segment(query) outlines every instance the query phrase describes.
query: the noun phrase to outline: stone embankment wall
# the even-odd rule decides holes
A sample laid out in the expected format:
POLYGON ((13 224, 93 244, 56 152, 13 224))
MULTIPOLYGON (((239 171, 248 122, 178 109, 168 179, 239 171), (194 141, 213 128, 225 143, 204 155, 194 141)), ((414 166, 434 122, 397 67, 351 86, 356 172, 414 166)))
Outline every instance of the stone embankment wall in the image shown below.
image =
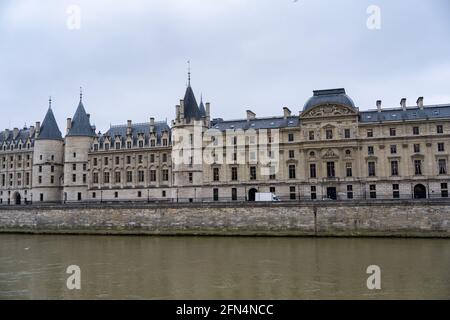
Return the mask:
POLYGON ((397 202, 381 201, 356 203, 334 202, 298 204, 299 203, 274 203, 270 204, 254 203, 225 204, 221 203, 209 204, 108 204, 27 206, 23 207, 0 206, 0 232, 49 233, 94 234, 209 235, 314 236, 382 236, 405 237, 450 237, 450 201, 419 201, 397 202))

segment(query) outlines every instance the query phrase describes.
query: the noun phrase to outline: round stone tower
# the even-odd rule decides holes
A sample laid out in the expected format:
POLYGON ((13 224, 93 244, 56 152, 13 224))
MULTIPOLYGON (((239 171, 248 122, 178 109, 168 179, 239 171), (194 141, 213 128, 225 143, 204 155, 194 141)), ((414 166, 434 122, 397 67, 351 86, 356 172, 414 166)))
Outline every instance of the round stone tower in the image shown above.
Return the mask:
POLYGON ((67 120, 67 134, 65 138, 65 144, 64 179, 63 202, 80 202, 87 200, 88 184, 88 155, 95 135, 95 131, 90 123, 90 117, 86 112, 82 102, 82 94, 80 94, 80 102, 73 118, 67 120))
POLYGON ((31 201, 35 203, 42 202, 61 202, 62 198, 62 187, 64 159, 64 142, 62 136, 55 119, 51 106, 51 99, 50 106, 44 119, 38 135, 35 141, 33 158, 32 185, 31 201))

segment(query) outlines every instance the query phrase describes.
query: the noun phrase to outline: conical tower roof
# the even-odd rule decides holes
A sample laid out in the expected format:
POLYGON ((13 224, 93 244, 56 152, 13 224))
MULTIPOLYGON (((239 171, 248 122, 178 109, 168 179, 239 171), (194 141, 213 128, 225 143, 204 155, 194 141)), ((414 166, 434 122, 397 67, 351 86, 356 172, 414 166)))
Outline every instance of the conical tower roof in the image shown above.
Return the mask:
POLYGON ((51 107, 50 106, 45 117, 42 123, 38 137, 35 139, 40 140, 63 140, 62 136, 61 131, 60 131, 56 121, 51 107))
POLYGON ((91 137, 95 136, 95 133, 90 123, 89 117, 88 116, 86 112, 81 99, 80 100, 80 101, 77 109, 74 116, 73 117, 71 127, 67 135, 68 136, 86 136, 91 137))
POLYGON ((184 99, 184 117, 187 119, 192 119, 199 120, 201 117, 201 113, 199 108, 194 94, 192 88, 189 84, 186 90, 185 96, 184 99))

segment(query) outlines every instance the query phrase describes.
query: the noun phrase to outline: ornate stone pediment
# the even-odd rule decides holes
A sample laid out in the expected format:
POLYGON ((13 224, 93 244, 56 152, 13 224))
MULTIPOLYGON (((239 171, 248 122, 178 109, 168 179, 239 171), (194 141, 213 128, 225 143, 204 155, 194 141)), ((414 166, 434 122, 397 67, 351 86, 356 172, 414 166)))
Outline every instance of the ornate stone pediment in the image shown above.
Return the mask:
POLYGON ((342 116, 357 115, 357 112, 353 109, 352 108, 340 105, 322 105, 312 108, 313 109, 307 111, 306 113, 301 115, 302 119, 303 118, 329 117, 342 116))
POLYGON ((336 159, 340 157, 335 153, 333 149, 327 149, 323 154, 322 158, 325 159, 336 159))

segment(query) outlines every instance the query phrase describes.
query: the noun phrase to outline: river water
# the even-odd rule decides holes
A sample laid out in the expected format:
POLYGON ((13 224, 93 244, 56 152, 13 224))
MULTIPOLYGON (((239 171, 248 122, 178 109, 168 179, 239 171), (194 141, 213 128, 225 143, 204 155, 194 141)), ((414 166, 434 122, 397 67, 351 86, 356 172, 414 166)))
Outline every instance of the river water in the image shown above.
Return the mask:
POLYGON ((0 299, 450 299, 450 240, 430 239, 281 238, 209 237, 164 237, 16 235, 0 234, 0 299), (369 290, 366 285, 367 277, 366 270, 371 264, 381 267, 381 290, 369 290), (69 265, 78 265, 81 271, 81 290, 69 290, 66 283, 68 276, 66 270, 69 265))

